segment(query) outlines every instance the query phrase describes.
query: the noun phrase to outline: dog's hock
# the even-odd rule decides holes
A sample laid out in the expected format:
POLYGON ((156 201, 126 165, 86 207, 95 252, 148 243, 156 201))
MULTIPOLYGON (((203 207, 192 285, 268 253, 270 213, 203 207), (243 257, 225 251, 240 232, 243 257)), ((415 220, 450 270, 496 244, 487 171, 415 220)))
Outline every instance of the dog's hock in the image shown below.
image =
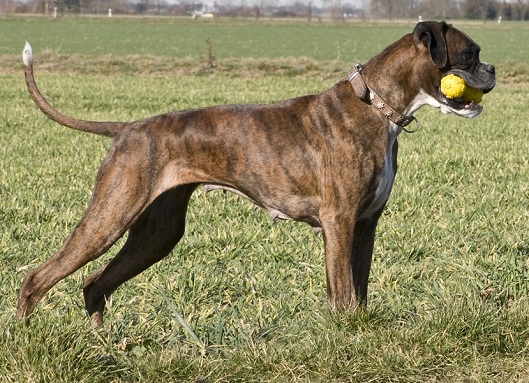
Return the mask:
POLYGON ((29 43, 30 42, 26 42, 23 51, 23 61, 25 66, 28 67, 33 61, 32 49, 29 43))

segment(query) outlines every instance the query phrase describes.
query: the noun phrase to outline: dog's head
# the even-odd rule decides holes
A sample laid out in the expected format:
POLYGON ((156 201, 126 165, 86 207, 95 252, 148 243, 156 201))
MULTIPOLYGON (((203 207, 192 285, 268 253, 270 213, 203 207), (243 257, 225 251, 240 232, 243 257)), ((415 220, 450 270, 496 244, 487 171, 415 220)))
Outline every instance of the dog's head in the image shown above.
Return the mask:
POLYGON ((448 74, 454 74, 463 79, 468 86, 479 89, 486 93, 490 92, 496 84, 494 66, 479 60, 480 47, 464 33, 443 22, 420 22, 415 28, 413 34, 413 41, 417 49, 427 49, 432 63, 437 69, 430 88, 424 90, 430 98, 428 103, 441 109, 443 113, 451 112, 464 117, 473 118, 481 113, 483 107, 472 101, 466 101, 462 98, 456 99, 447 99, 440 90, 441 79, 448 74))

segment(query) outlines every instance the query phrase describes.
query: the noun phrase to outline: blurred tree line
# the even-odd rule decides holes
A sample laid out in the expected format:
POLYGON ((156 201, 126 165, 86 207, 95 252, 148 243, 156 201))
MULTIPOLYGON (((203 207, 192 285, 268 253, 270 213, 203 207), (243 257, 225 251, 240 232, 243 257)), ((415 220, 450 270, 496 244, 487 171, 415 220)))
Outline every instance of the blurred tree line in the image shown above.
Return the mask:
POLYGON ((529 20, 529 0, 512 0, 508 1, 504 0, 370 0, 369 3, 371 13, 374 18, 379 18, 392 19, 417 17, 421 16, 426 19, 471 19, 494 20, 500 17, 504 20, 529 20))
POLYGON ((148 14, 175 15, 201 17, 205 13, 228 17, 295 17, 313 19, 328 17, 339 19, 355 18, 366 19, 417 19, 421 17, 425 19, 471 19, 492 20, 500 17, 504 20, 529 20, 529 0, 362 0, 354 2, 346 0, 321 0, 317 2, 309 0, 292 0, 288 2, 277 0, 133 0, 0 0, 0 14, 6 13, 77 14, 108 14, 108 10, 112 8, 112 14, 148 14))

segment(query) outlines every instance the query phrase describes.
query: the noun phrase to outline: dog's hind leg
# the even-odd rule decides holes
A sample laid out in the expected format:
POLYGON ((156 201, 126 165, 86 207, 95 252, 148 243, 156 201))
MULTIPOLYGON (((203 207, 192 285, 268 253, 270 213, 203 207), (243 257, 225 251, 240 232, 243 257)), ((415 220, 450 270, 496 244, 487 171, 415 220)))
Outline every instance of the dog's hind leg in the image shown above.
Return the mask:
POLYGON ((37 303, 51 287, 61 280, 89 262, 97 258, 107 251, 130 227, 140 215, 152 198, 149 193, 149 189, 152 182, 151 176, 137 172, 138 167, 145 165, 138 155, 131 159, 122 152, 111 151, 100 169, 91 200, 84 215, 79 223, 58 251, 48 260, 25 276, 21 286, 17 310, 17 318, 28 318, 37 303))
POLYGON ((186 212, 188 203, 191 196, 197 185, 183 185, 167 191, 157 197, 143 213, 131 228, 126 243, 114 259, 86 279, 83 290, 87 312, 91 319, 92 326, 96 327, 102 324, 104 307, 107 299, 121 284, 137 275, 169 254, 184 234, 186 212))

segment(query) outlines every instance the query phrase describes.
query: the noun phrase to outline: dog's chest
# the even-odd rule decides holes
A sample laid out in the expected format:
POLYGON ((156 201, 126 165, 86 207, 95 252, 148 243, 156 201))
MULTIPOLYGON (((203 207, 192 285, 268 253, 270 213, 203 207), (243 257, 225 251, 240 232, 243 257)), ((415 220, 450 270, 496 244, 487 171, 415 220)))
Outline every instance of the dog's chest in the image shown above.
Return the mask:
POLYGON ((394 139, 389 140, 388 145, 384 159, 384 163, 382 169, 377 178, 377 186, 374 198, 368 208, 362 213, 360 218, 363 219, 369 218, 381 209, 387 201, 391 191, 395 176, 396 170, 393 162, 395 137, 394 139))

